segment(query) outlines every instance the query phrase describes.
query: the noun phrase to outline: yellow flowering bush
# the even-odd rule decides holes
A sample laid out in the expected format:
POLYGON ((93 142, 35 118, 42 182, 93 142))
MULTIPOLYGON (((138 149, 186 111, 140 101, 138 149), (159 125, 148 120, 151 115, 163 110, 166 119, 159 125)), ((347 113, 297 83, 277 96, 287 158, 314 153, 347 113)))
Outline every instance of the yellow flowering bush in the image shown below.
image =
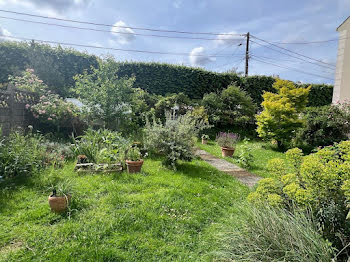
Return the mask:
POLYGON ((293 82, 285 80, 277 79, 273 86, 277 93, 265 92, 263 96, 264 100, 262 103, 263 111, 256 116, 257 124, 257 131, 260 137, 271 140, 276 140, 279 147, 287 146, 290 142, 297 130, 303 126, 303 121, 299 115, 306 109, 308 94, 311 87, 306 88, 296 87, 293 82))
POLYGON ((286 152, 286 161, 281 159, 274 159, 269 161, 268 166, 272 173, 272 178, 267 178, 260 180, 256 191, 249 194, 248 200, 256 204, 263 205, 267 203, 273 206, 284 207, 288 209, 298 208, 305 209, 311 209, 314 213, 325 236, 337 244, 350 241, 350 217, 349 213, 350 203, 350 141, 343 141, 338 144, 320 149, 316 152, 307 156, 303 156, 302 151, 297 148, 291 149, 286 152))

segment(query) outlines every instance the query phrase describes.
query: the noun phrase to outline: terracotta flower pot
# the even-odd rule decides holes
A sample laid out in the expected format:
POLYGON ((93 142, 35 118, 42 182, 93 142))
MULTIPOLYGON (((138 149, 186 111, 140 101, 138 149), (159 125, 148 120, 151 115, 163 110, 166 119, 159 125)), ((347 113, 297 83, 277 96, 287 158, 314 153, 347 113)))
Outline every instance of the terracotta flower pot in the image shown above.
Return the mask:
POLYGON ((126 160, 127 169, 128 173, 136 173, 140 172, 144 161, 142 159, 138 161, 134 161, 126 160))
POLYGON ((71 199, 71 195, 67 194, 69 195, 63 196, 56 196, 50 195, 48 199, 50 207, 52 212, 58 213, 62 213, 63 212, 67 209, 68 205, 69 204, 71 199))
POLYGON ((224 157, 232 157, 234 153, 235 149, 236 148, 221 147, 222 155, 224 157))
POLYGON ((202 137, 202 144, 207 144, 208 140, 207 139, 203 139, 202 137))

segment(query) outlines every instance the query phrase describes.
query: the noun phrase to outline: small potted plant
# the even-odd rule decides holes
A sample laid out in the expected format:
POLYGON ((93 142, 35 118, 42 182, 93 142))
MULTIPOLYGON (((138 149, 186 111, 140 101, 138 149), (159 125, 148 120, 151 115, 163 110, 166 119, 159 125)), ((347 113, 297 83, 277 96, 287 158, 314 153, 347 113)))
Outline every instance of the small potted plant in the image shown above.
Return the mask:
POLYGON ((202 138, 202 144, 207 144, 208 140, 209 140, 209 136, 207 134, 203 134, 201 138, 202 138))
POLYGON ((85 155, 78 155, 77 158, 77 163, 80 164, 84 164, 89 162, 87 156, 85 155))
POLYGON ((218 144, 221 148, 223 158, 224 157, 232 157, 232 156, 234 153, 236 144, 239 139, 239 135, 234 133, 225 132, 221 132, 217 134, 216 140, 218 144))
POLYGON ((65 211, 70 203, 72 197, 72 193, 71 186, 69 182, 70 181, 66 181, 51 187, 53 193, 49 196, 48 200, 51 211, 57 213, 61 213, 65 211))
POLYGON ((140 172, 144 161, 141 158, 141 154, 139 148, 135 146, 133 146, 127 151, 126 156, 126 161, 127 169, 128 173, 136 173, 140 172))

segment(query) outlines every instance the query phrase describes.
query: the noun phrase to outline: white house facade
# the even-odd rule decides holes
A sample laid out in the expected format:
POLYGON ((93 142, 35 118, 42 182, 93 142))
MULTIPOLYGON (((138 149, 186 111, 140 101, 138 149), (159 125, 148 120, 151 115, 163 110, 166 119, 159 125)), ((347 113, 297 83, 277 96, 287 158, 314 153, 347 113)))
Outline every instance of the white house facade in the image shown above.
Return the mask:
POLYGON ((350 16, 336 29, 339 33, 339 38, 337 60, 336 68, 335 81, 333 95, 333 103, 343 102, 346 101, 350 101, 350 16))

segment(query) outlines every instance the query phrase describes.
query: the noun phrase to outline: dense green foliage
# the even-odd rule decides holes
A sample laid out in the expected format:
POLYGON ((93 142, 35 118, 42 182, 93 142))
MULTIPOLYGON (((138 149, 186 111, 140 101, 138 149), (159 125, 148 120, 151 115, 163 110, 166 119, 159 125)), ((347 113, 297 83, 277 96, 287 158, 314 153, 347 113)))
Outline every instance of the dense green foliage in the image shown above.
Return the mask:
POLYGON ((284 147, 288 146, 291 140, 295 136, 295 132, 303 125, 303 121, 300 117, 300 113, 304 111, 307 104, 307 99, 310 88, 304 88, 296 87, 293 82, 278 79, 273 86, 276 89, 277 93, 266 92, 263 96, 264 100, 262 103, 263 111, 256 116, 257 124, 257 132, 261 138, 270 140, 272 139, 277 141, 279 147, 284 147))
MULTIPOLYGON (((182 92, 190 98, 201 99, 204 94, 223 90, 230 84, 235 83, 248 93, 256 104, 260 105, 262 101, 262 95, 264 91, 273 92, 272 86, 275 81, 274 77, 266 76, 255 76, 243 77, 239 76, 234 73, 217 73, 198 68, 166 64, 154 63, 132 62, 119 62, 120 69, 118 73, 120 77, 136 77, 135 83, 135 87, 143 89, 152 94, 164 95, 178 93, 182 92)), ((59 47, 53 47, 36 43, 2 42, 0 48, 0 83, 7 82, 10 75, 16 75, 28 68, 33 68, 39 78, 43 80, 50 88, 54 92, 64 97, 70 94, 69 88, 74 85, 73 77, 77 74, 82 74, 84 70, 90 70, 91 67, 97 67, 99 59, 95 56, 83 53, 70 49, 59 47)), ((309 106, 320 106, 330 104, 332 97, 333 87, 325 85, 312 85, 309 100, 309 106)))
POLYGON ((333 86, 329 85, 322 84, 316 85, 317 84, 313 84, 309 85, 301 85, 305 88, 309 87, 307 86, 311 86, 311 88, 308 97, 308 107, 317 107, 322 106, 329 105, 332 103, 333 91, 333 86))
MULTIPOLYGON (((248 199, 253 202, 258 203, 267 203, 274 205, 291 208, 295 205, 300 208, 311 208, 314 212, 315 216, 318 220, 319 226, 325 236, 336 246, 340 249, 348 243, 350 243, 350 220, 346 218, 349 212, 348 202, 350 203, 350 141, 344 141, 332 147, 326 147, 313 154, 304 157, 301 150, 296 148, 286 151, 287 163, 280 159, 273 160, 270 164, 274 178, 267 178, 260 181, 257 190, 249 195, 248 199)), ((349 255, 349 247, 347 250, 349 255)))
POLYGON ((98 59, 96 56, 90 55, 67 48, 58 47, 30 42, 31 43, 20 42, 2 42, 0 45, 0 83, 7 82, 10 75, 19 75, 20 73, 28 68, 34 69, 36 75, 48 85, 51 91, 64 97, 69 94, 69 90, 74 84, 73 76, 83 73, 84 70, 90 70, 91 66, 95 68, 98 64, 98 59))
POLYGON ((281 209, 266 208, 246 209, 242 212, 244 219, 240 220, 238 227, 232 226, 239 223, 232 218, 229 222, 231 223, 226 230, 227 232, 223 234, 222 245, 222 251, 219 253, 224 261, 242 261, 251 262, 262 261, 277 262, 281 261, 296 262, 327 262, 331 261, 335 254, 330 242, 323 239, 316 226, 310 217, 301 212, 297 212, 293 214, 281 209))
POLYGON ((95 119, 102 120, 105 127, 121 130, 125 125, 131 110, 131 104, 133 95, 135 91, 132 87, 135 80, 134 78, 120 77, 118 75, 119 65, 112 59, 108 57, 105 61, 101 61, 98 67, 93 69, 92 73, 84 72, 84 74, 74 76, 76 82, 74 91, 84 103, 87 112, 95 119))
POLYGON ((256 106, 251 98, 248 93, 242 90, 238 87, 231 85, 229 87, 223 90, 219 93, 212 93, 204 95, 202 102, 202 104, 206 110, 209 117, 209 123, 214 124, 218 127, 237 126, 243 127, 250 123, 254 120, 254 115, 256 111, 256 106))
POLYGON ((155 117, 162 120, 163 122, 165 119, 165 114, 166 112, 171 113, 175 112, 180 115, 182 115, 186 114, 191 103, 191 101, 185 94, 180 92, 181 93, 175 94, 170 94, 167 96, 163 97, 159 97, 158 101, 155 105, 153 110, 155 117))
POLYGON ((302 149, 309 152, 313 149, 319 146, 324 146, 331 145, 335 142, 339 142, 347 139, 347 135, 350 131, 350 117, 342 107, 337 105, 327 105, 329 106, 307 108, 303 115, 304 122, 304 126, 297 131, 296 136, 293 141, 293 145, 302 149))
POLYGON ((6 178, 10 177, 14 177, 28 175, 37 170, 41 168, 43 165, 45 154, 43 144, 43 137, 30 134, 26 135, 19 132, 12 132, 9 137, 4 139, 0 141, 0 175, 6 178))
POLYGON ((61 166, 66 160, 71 158, 72 154, 70 149, 67 145, 50 142, 41 135, 39 134, 34 134, 30 132, 27 134, 18 131, 16 132, 12 132, 9 137, 4 138, 0 137, 0 176, 6 178, 21 177, 31 175, 42 168, 49 165, 61 166))
POLYGON ((88 162, 95 163, 106 163, 108 164, 113 163, 120 162, 124 156, 125 151, 129 143, 127 140, 122 137, 119 133, 111 131, 106 129, 102 129, 96 130, 88 129, 83 135, 73 139, 74 144, 73 151, 76 157, 80 155, 86 156, 88 162))

